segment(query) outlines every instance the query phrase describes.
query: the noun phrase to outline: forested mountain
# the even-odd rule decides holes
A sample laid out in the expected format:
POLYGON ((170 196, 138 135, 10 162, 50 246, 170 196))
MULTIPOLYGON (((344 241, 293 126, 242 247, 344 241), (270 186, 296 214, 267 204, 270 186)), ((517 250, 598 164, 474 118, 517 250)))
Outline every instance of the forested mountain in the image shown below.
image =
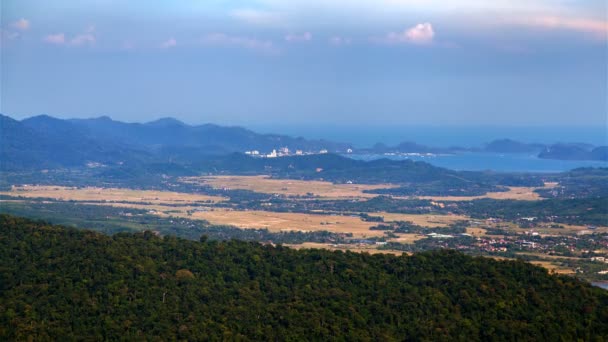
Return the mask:
POLYGON ((483 151, 489 152, 502 153, 538 153, 545 148, 545 145, 539 144, 530 144, 517 141, 509 139, 502 139, 498 140, 495 140, 487 144, 483 147, 483 151))
POLYGON ((555 144, 547 147, 540 152, 539 158, 549 159, 572 160, 599 160, 608 161, 608 146, 593 147, 593 146, 577 144, 555 144))
POLYGON ((499 261, 446 251, 422 253, 411 256, 374 255, 313 250, 299 250, 235 241, 194 242, 170 237, 160 238, 149 232, 133 235, 121 233, 111 237, 91 232, 64 228, 9 216, 0 215, 0 340, 7 340, 176 340, 238 339, 243 340, 468 340, 548 340, 601 340, 608 337, 608 293, 573 278, 551 275, 544 269, 519 261, 499 261))
POLYGON ((88 163, 116 164, 128 162, 164 162, 168 161, 189 162, 215 155, 223 155, 234 152, 243 152, 247 150, 258 150, 266 152, 286 146, 293 150, 298 149, 317 151, 324 148, 333 151, 345 151, 350 145, 319 140, 310 140, 270 134, 258 134, 240 127, 224 127, 210 124, 195 126, 190 126, 171 118, 162 119, 147 123, 124 123, 107 118, 62 120, 45 115, 38 116, 19 121, 0 114, 0 131, 2 139, 2 147, 0 158, 3 162, 0 167, 5 170, 33 169, 82 166, 88 163))
MULTIPOLYGON (((108 117, 64 120, 42 115, 18 121, 0 114, 0 134, 2 145, 0 151, 0 169, 7 171, 58 168, 82 167, 88 164, 121 165, 125 163, 137 168, 143 164, 176 163, 181 167, 203 163, 215 156, 225 156, 235 152, 242 153, 249 150, 257 150, 263 153, 286 146, 292 150, 317 151, 324 149, 334 152, 346 152, 350 144, 318 140, 309 140, 274 134, 259 134, 240 127, 224 127, 211 124, 191 126, 169 117, 146 123, 126 123, 112 120, 108 117)), ((430 147, 406 141, 393 147, 378 144, 368 149, 359 149, 359 153, 457 153, 465 151, 479 151, 509 153, 529 152, 543 149, 538 157, 556 159, 583 159, 608 160, 608 147, 594 147, 580 144, 561 144, 550 146, 522 143, 506 139, 487 144, 483 149, 441 148, 430 147)))
POLYGON ((5 170, 38 169, 84 166, 87 162, 106 163, 114 163, 127 160, 133 161, 150 160, 152 155, 144 151, 130 148, 117 142, 100 142, 88 136, 86 132, 80 130, 70 122, 46 116, 42 116, 24 120, 20 122, 9 117, 0 115, 1 148, 0 153, 0 169, 5 170))
POLYGON ((75 119, 69 121, 76 125, 89 131, 90 135, 100 140, 113 140, 137 146, 157 147, 161 146, 172 147, 195 147, 201 149, 205 149, 208 154, 215 154, 216 150, 232 152, 243 152, 247 150, 259 150, 267 152, 287 145, 290 149, 319 150, 324 148, 334 151, 345 151, 349 145, 326 141, 314 140, 307 140, 303 138, 293 138, 288 136, 272 134, 261 134, 239 127, 226 127, 210 124, 191 126, 172 118, 165 118, 147 123, 125 123, 112 120, 107 116, 94 119, 75 119))

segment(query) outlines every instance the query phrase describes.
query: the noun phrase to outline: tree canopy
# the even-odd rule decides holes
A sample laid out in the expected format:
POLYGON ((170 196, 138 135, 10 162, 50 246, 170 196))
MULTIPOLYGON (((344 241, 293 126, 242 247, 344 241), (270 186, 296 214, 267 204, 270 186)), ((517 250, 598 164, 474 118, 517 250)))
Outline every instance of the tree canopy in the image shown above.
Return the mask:
POLYGON ((608 338, 608 292, 573 278, 549 274, 546 270, 521 261, 504 261, 468 256, 452 251, 423 252, 410 256, 376 255, 318 250, 300 250, 242 241, 190 241, 168 236, 161 238, 150 232, 133 234, 121 233, 109 236, 89 231, 72 229, 0 214, 0 340, 192 340, 225 339, 252 340, 502 340, 600 340, 608 338))

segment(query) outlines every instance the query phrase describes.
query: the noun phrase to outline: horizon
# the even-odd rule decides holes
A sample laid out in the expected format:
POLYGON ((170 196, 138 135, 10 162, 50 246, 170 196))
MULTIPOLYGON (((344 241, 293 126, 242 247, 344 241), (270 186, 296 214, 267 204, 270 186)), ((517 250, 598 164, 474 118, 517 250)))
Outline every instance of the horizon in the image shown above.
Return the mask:
POLYGON ((553 125, 521 125, 517 126, 491 125, 375 125, 343 125, 336 127, 318 124, 289 124, 225 125, 213 122, 192 123, 183 121, 177 118, 168 116, 155 118, 148 121, 123 121, 109 115, 81 118, 70 117, 64 118, 48 114, 40 114, 19 119, 1 112, 0 114, 19 121, 40 117, 48 117, 61 120, 93 120, 106 118, 116 122, 120 122, 128 124, 148 124, 164 120, 173 120, 191 127, 206 125, 213 125, 224 127, 244 128, 259 134, 274 134, 347 143, 351 143, 354 147, 361 148, 370 147, 377 143, 389 145, 396 145, 403 142, 412 142, 437 147, 450 147, 457 146, 471 148, 479 147, 492 141, 507 139, 527 143, 555 144, 564 143, 581 143, 599 146, 608 145, 608 132, 604 127, 590 126, 577 126, 553 125))

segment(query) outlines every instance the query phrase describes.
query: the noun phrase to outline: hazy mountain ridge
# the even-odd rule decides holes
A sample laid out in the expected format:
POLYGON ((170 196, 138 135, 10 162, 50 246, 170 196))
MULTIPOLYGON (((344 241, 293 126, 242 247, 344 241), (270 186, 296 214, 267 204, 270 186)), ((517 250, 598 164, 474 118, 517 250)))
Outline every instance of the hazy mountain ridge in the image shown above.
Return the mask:
MULTIPOLYGON (((259 134, 241 127, 227 127, 209 124, 191 126, 173 118, 164 118, 146 123, 127 123, 113 120, 106 116, 89 119, 59 119, 46 115, 40 115, 19 121, 0 114, 0 127, 2 138, 2 146, 0 150, 0 169, 13 170, 76 167, 88 165, 110 165, 158 163, 177 163, 185 165, 198 164, 211 156, 229 155, 257 149, 262 154, 281 147, 288 147, 291 151, 298 150, 316 152, 326 148, 329 152, 344 153, 350 148, 351 144, 319 140, 310 140, 275 134, 259 134)), ((508 139, 499 139, 491 142, 480 148, 443 147, 431 147, 407 141, 393 147, 379 144, 367 149, 355 149, 355 153, 383 154, 388 153, 430 153, 434 154, 472 152, 507 153, 538 153, 538 158, 572 160, 608 160, 608 146, 597 147, 577 143, 548 145, 524 143, 508 139)))
POLYGON ((388 146, 382 143, 377 143, 372 148, 357 149, 358 153, 384 154, 391 153, 452 154, 466 152, 499 153, 523 153, 534 154, 543 159, 572 160, 593 160, 608 161, 608 146, 595 146, 583 143, 561 143, 551 144, 529 143, 522 142, 510 139, 497 139, 485 144, 481 147, 436 147, 423 145, 412 142, 406 141, 394 146, 388 146))
POLYGON ((222 155, 249 150, 259 150, 264 152, 284 146, 294 149, 313 150, 327 149, 334 152, 344 152, 350 145, 320 140, 310 140, 279 135, 261 134, 239 127, 224 127, 211 124, 190 126, 175 119, 167 118, 145 123, 126 123, 112 120, 108 117, 62 120, 46 115, 40 115, 19 121, 0 114, 0 129, 2 133, 2 148, 0 152, 1 168, 5 170, 36 169, 83 166, 88 163, 107 164, 120 164, 128 162, 169 162, 178 161, 189 163, 213 155, 222 155))

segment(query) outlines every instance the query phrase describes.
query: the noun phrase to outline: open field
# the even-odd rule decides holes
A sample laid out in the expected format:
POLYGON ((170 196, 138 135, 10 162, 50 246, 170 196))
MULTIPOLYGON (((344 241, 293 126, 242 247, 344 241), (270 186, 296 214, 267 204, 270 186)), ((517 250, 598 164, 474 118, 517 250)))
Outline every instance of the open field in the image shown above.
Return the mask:
POLYGON ((392 242, 396 242, 406 244, 412 244, 416 241, 426 238, 427 236, 420 234, 398 234, 398 238, 393 238, 389 240, 392 242))
POLYGON ((56 200, 73 201, 94 201, 117 202, 135 202, 155 204, 178 204, 201 203, 216 203, 227 199, 222 197, 164 191, 136 190, 122 188, 74 187, 50 186, 39 186, 26 185, 22 186, 13 186, 10 192, 0 192, 1 195, 19 196, 30 198, 51 198, 56 200))
POLYGON ((484 195, 478 196, 419 196, 413 198, 425 199, 437 201, 468 201, 478 199, 487 198, 501 200, 505 200, 509 199, 514 200, 527 200, 531 201, 535 200, 539 200, 543 199, 533 190, 542 189, 535 187, 509 187, 509 191, 503 192, 490 192, 484 195))
POLYGON ((560 274, 574 274, 575 272, 573 269, 565 267, 562 266, 550 261, 528 261, 531 263, 535 265, 540 266, 550 271, 550 272, 554 272, 560 274))
POLYGON ((236 189, 249 190, 257 192, 290 196, 308 196, 312 195, 327 199, 362 198, 370 198, 375 197, 378 195, 365 193, 362 191, 394 187, 394 185, 388 184, 373 185, 351 184, 334 184, 330 182, 318 181, 308 181, 285 179, 273 179, 266 176, 207 176, 203 177, 186 177, 179 179, 186 183, 205 184, 220 189, 236 189))
POLYGON ((193 219, 203 219, 208 221, 213 224, 224 225, 231 225, 242 228, 256 228, 254 229, 266 228, 270 231, 274 232, 287 231, 327 231, 335 233, 351 233, 356 237, 365 238, 363 237, 384 236, 383 231, 368 230, 377 223, 371 222, 364 222, 359 217, 331 215, 319 215, 296 213, 283 213, 260 211, 236 211, 230 210, 216 209, 212 211, 196 212, 189 217, 193 219))
POLYGON ((466 229, 466 233, 470 234, 477 237, 486 235, 487 230, 483 228, 475 227, 467 227, 466 229))
POLYGON ((385 222, 398 221, 409 221, 417 225, 427 227, 446 227, 454 222, 464 220, 468 220, 469 218, 465 216, 459 215, 442 215, 420 214, 405 214, 393 213, 379 212, 377 213, 370 213, 370 216, 379 216, 383 217, 385 222))
POLYGON ((374 245, 359 246, 345 245, 339 245, 319 243, 306 242, 301 244, 286 244, 285 246, 296 249, 325 249, 334 251, 338 250, 362 253, 377 254, 386 254, 401 255, 407 252, 391 250, 380 250, 374 245))

